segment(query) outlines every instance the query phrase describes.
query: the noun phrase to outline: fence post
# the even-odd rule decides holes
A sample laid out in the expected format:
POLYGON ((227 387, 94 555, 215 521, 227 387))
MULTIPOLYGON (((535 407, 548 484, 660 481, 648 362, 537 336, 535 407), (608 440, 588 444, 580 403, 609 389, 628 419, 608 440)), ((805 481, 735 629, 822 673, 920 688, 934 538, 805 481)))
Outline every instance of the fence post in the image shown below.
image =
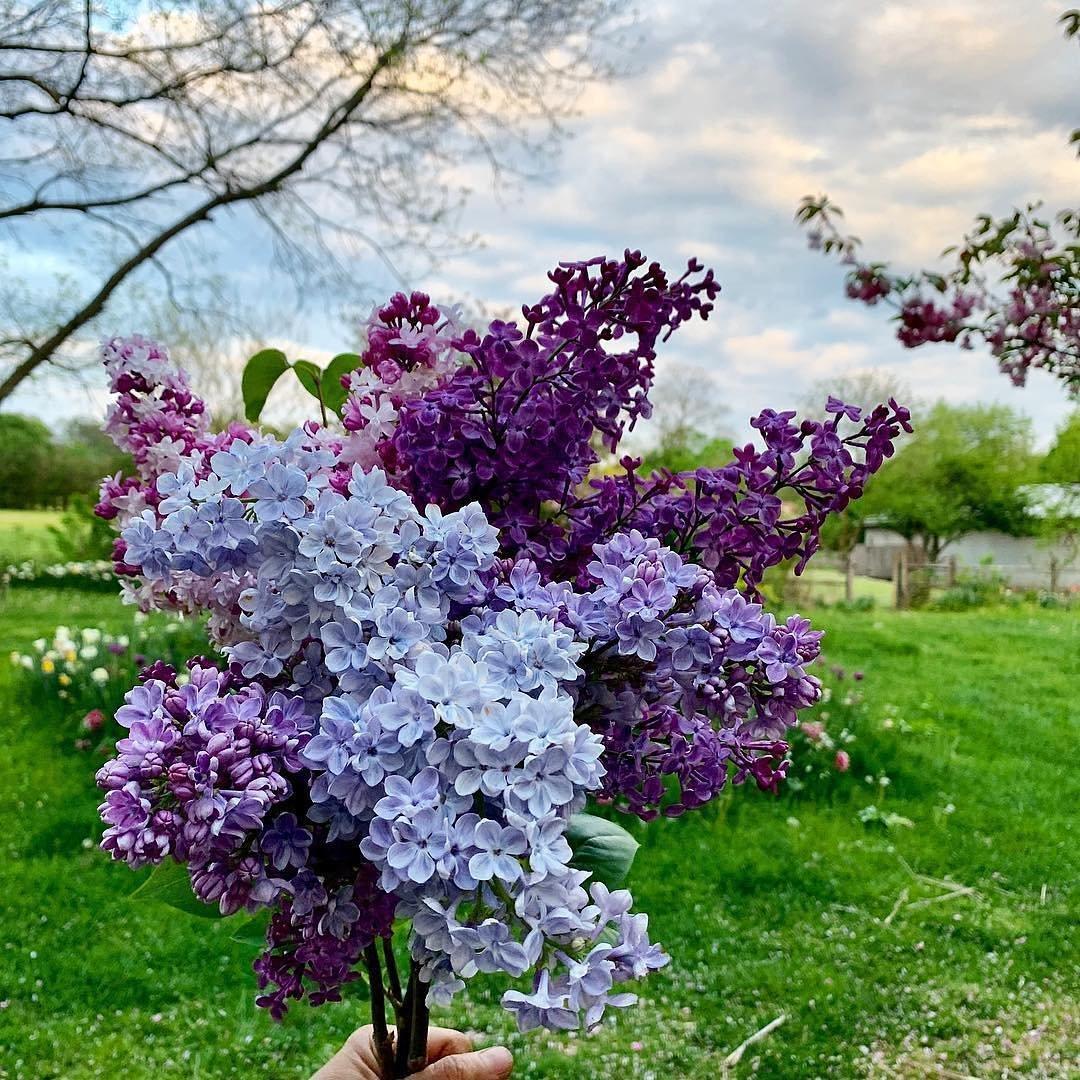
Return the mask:
POLYGON ((1058 592, 1059 578, 1059 564, 1056 555, 1051 555, 1049 562, 1050 580, 1050 593, 1053 595, 1058 592))
POLYGON ((852 550, 846 553, 845 576, 845 600, 848 605, 852 604, 854 600, 854 554, 852 550))
POLYGON ((906 586, 906 574, 907 566, 906 551, 902 549, 894 555, 893 574, 893 579, 895 590, 895 607, 902 610, 905 606, 906 586))
POLYGON ((947 580, 948 586, 950 589, 956 585, 957 573, 957 560, 955 556, 949 558, 947 580))

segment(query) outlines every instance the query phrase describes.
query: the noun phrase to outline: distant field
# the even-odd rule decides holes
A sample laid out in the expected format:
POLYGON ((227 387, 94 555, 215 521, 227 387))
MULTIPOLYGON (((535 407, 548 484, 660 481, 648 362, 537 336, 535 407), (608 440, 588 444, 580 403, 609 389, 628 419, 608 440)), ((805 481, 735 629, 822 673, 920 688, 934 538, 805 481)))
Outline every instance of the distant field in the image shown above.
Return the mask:
POLYGON ((61 515, 59 511, 43 510, 10 510, 0 509, 0 567, 28 560, 39 562, 57 562, 58 556, 54 540, 48 528, 59 524, 61 515))
MULTIPOLYGON (((810 599, 816 602, 833 603, 844 598, 845 574, 841 570, 824 567, 809 567, 798 580, 808 591, 810 599)), ((853 597, 856 601, 864 598, 873 600, 878 606, 887 607, 892 605, 894 600, 894 584, 890 581, 858 576, 854 579, 853 597)))

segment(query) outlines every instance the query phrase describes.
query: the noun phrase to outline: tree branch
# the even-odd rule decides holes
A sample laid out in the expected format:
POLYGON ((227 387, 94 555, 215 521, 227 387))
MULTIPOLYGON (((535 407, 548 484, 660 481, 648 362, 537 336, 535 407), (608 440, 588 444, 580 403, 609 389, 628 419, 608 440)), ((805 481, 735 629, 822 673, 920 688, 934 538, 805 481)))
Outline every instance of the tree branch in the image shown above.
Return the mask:
POLYGON ((345 101, 338 105, 295 157, 267 179, 247 188, 225 191, 208 200, 159 233, 120 265, 86 304, 25 358, 0 385, 0 402, 4 401, 24 379, 52 357, 58 348, 101 313, 117 288, 136 270, 152 258, 174 238, 199 223, 208 220, 215 211, 228 206, 258 199, 281 188, 285 181, 302 170, 308 161, 325 142, 345 125, 371 92, 379 75, 402 55, 404 42, 400 39, 378 56, 368 75, 345 101))

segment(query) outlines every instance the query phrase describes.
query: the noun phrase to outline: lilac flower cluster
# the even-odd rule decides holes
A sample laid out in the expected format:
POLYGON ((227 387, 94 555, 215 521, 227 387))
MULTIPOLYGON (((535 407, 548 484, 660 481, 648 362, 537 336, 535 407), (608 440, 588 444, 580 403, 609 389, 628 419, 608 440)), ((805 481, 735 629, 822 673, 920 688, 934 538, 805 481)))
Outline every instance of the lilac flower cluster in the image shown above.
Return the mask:
MULTIPOLYGON (((313 1006, 341 1000, 341 989, 361 976, 355 968, 365 948, 391 933, 397 898, 381 891, 375 883, 372 869, 361 865, 350 882, 346 868, 339 884, 328 884, 326 869, 321 876, 305 865, 295 873, 270 920, 267 932, 268 948, 253 963, 260 990, 266 991, 256 999, 258 1006, 266 1008, 275 1019, 283 1019, 290 1001, 307 997, 313 1006)), ((299 828, 291 815, 286 829, 294 833, 299 828)), ((293 852, 292 844, 284 849, 293 852)))
POLYGON ((533 563, 519 562, 505 567, 494 598, 519 610, 535 611, 568 626, 590 646, 581 662, 587 676, 577 695, 577 712, 605 737, 603 797, 645 819, 662 810, 671 817, 712 800, 726 784, 752 777, 762 789, 775 788, 785 770, 783 735, 801 710, 817 702, 821 688, 804 670, 818 656, 821 634, 797 616, 782 624, 733 589, 721 589, 710 570, 685 562, 679 554, 634 530, 595 547, 595 557, 586 569, 589 587, 580 592, 558 583, 543 586, 533 563))
MULTIPOLYGON (((354 929, 361 915, 353 883, 335 884, 310 869, 316 833, 325 845, 347 843, 379 872, 378 889, 395 897, 398 916, 431 918, 436 905, 448 919, 442 935, 415 933, 412 949, 433 1001, 445 1001, 476 971, 503 971, 515 977, 541 965, 559 986, 601 949, 610 978, 606 990, 575 991, 561 1010, 598 1019, 607 1003, 626 1004, 633 997, 605 991, 659 960, 637 919, 591 914, 586 872, 569 868, 568 820, 602 784, 604 740, 576 718, 570 687, 583 677, 579 662, 588 647, 570 628, 529 610, 495 610, 486 603, 498 534, 475 505, 446 515, 431 505, 424 515, 378 471, 354 467, 345 495, 321 482, 330 460, 302 431, 286 441, 241 442, 210 457, 210 472, 200 478, 188 462, 157 480, 160 502, 124 529, 125 560, 145 578, 176 591, 187 578, 241 572, 251 582, 239 595, 240 614, 223 646, 238 680, 252 680, 254 700, 265 698, 258 679, 288 685, 289 709, 305 731, 286 759, 291 772, 304 771, 298 799, 272 821, 242 793, 220 831, 203 824, 203 808, 216 794, 224 747, 185 748, 187 773, 174 768, 161 741, 162 683, 138 687, 120 721, 136 720, 140 737, 101 775, 104 786, 153 774, 162 758, 183 818, 215 839, 209 855, 172 840, 173 818, 155 828, 153 792, 111 789, 105 807, 106 849, 136 865, 171 855, 188 864, 197 896, 219 901, 223 912, 286 900, 293 940, 283 945, 284 923, 277 918, 275 949, 259 963, 260 978, 278 987, 264 998, 276 1013, 311 980, 320 1001, 337 992, 345 960, 371 940, 354 929), (633 943, 620 940, 619 927, 635 934, 633 943)), ((255 709, 240 692, 221 700, 219 684, 194 668, 213 716, 227 725, 236 710, 255 709)), ((272 806, 294 790, 267 765, 254 776, 272 806)))
POLYGON ((346 375, 340 427, 309 423, 282 439, 237 427, 212 436, 206 412, 160 347, 140 339, 109 341, 104 354, 118 399, 108 429, 137 458, 138 476, 106 481, 99 510, 120 528, 115 557, 128 599, 144 607, 210 613, 209 631, 227 666, 193 660, 188 681, 163 668, 149 671, 118 717, 131 731, 101 774, 106 851, 134 866, 172 859, 187 865, 196 895, 226 912, 270 908, 266 950, 256 964, 262 1004, 281 1017, 291 1000, 336 1001, 362 962, 373 985, 382 982, 375 940, 388 937, 394 917, 411 921, 409 994, 394 1001, 400 1019, 418 998, 442 1005, 479 972, 533 977, 531 987, 503 995, 522 1028, 587 1026, 635 999, 624 985, 667 963, 625 891, 612 892, 579 862, 572 843, 590 799, 645 818, 679 814, 748 779, 770 790, 785 776, 785 732, 821 692, 810 673, 822 636, 797 615, 780 622, 757 603, 756 587, 769 565, 812 555, 823 519, 859 495, 908 419, 894 402, 867 414, 831 399, 826 420, 798 423, 792 414, 766 411, 754 423, 763 445, 745 448, 723 469, 642 477, 629 459, 620 473, 589 480, 599 443, 614 451, 624 431, 647 416, 656 344, 693 316, 708 317, 718 286, 695 261, 678 280, 631 251, 623 259, 564 264, 550 274, 554 291, 523 313, 524 325, 496 322, 477 335, 420 293, 396 296, 372 314, 358 369, 346 375))
POLYGON ((883 262, 868 263, 857 256, 858 240, 840 232, 840 211, 826 198, 805 198, 798 212, 800 223, 809 226, 810 246, 837 256, 848 269, 845 290, 848 297, 875 306, 881 299, 893 309, 897 339, 908 349, 936 343, 955 343, 968 350, 983 342, 1014 385, 1024 385, 1031 370, 1041 367, 1062 381, 1073 395, 1080 393, 1080 309, 1077 304, 1077 284, 1080 278, 1080 213, 1065 209, 1051 221, 1036 204, 997 219, 981 214, 972 230, 946 252, 956 257, 952 266, 902 275, 883 262))
POLYGON ((223 914, 273 903, 286 886, 281 873, 305 862, 312 834, 294 829, 296 844, 283 859, 281 835, 297 822, 294 814, 279 812, 293 794, 293 776, 302 768, 298 754, 311 725, 301 699, 265 690, 257 684, 239 685, 231 673, 194 664, 184 685, 178 687, 174 673, 164 668, 128 693, 115 718, 129 733, 117 743, 117 756, 99 771, 98 784, 107 792, 100 810, 106 827, 101 847, 134 867, 159 863, 169 857, 187 864, 195 893, 204 902, 217 904, 223 914))
POLYGON ((565 509, 597 460, 594 435, 613 451, 626 428, 651 414, 648 392, 652 382, 655 344, 696 314, 706 319, 719 289, 711 274, 694 262, 676 282, 637 252, 627 252, 622 261, 604 260, 562 264, 549 275, 555 290, 523 311, 525 327, 494 321, 483 338, 470 330, 459 343, 465 362, 450 378, 405 406, 392 443, 406 484, 419 501, 451 506, 477 498, 518 552, 551 561, 564 557, 566 537, 558 515, 538 513, 546 502, 565 509))
MULTIPOLYGON (((829 515, 841 511, 862 494, 869 479, 893 453, 893 445, 901 431, 911 431, 909 410, 891 401, 868 412, 830 397, 826 405, 827 420, 796 422, 796 413, 767 410, 750 421, 764 445, 760 449, 751 444, 736 450, 735 461, 716 469, 698 469, 694 474, 655 478, 644 489, 625 520, 650 535, 664 537, 677 550, 712 570, 718 584, 754 591, 769 568, 792 559, 801 572, 820 544, 821 528, 829 515), (785 512, 785 502, 799 507, 795 515, 785 512)), ((626 508, 627 499, 619 497, 618 486, 642 488, 640 479, 631 476, 629 481, 614 478, 597 481, 607 506, 626 508)), ((599 524, 594 517, 588 527, 594 532, 599 524)))

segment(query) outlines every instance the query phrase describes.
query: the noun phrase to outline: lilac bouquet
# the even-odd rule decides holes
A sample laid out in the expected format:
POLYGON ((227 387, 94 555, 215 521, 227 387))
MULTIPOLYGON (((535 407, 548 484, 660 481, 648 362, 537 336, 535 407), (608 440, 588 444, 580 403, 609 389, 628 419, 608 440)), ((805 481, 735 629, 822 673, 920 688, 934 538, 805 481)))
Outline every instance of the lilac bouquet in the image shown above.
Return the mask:
POLYGON ((135 868, 155 863, 151 894, 260 915, 265 947, 255 964, 262 1005, 279 1018, 292 1000, 334 1001, 351 981, 370 992, 375 1050, 385 1077, 405 1076, 425 1063, 428 1008, 447 1004, 478 971, 522 980, 501 999, 521 1028, 575 1029, 636 1001, 626 986, 668 962, 621 884, 638 845, 612 817, 677 815, 750 778, 764 790, 783 780, 787 730, 821 692, 808 670, 822 636, 798 615, 779 622, 758 603, 757 587, 769 566, 812 556, 824 518, 858 496, 909 418, 894 401, 865 414, 831 398, 823 422, 767 410, 751 423, 761 438, 723 468, 644 476, 633 458, 596 477, 593 469, 637 420, 649 417, 655 346, 689 319, 708 317, 719 286, 694 260, 676 281, 632 251, 621 259, 562 264, 550 274, 552 293, 478 335, 420 293, 395 296, 369 319, 364 353, 337 356, 325 371, 270 350, 253 357, 243 379, 250 421, 256 419, 275 380, 291 369, 318 401, 320 417, 282 439, 239 423, 213 433, 206 409, 161 346, 137 337, 107 341, 102 354, 116 395, 106 429, 135 458, 137 475, 107 479, 97 511, 118 524, 115 560, 126 598, 142 607, 205 615, 218 658, 195 657, 183 674, 159 662, 146 670, 116 717, 128 733, 100 774, 105 851, 135 868), (407 965, 394 955, 394 921, 407 926, 407 965))

